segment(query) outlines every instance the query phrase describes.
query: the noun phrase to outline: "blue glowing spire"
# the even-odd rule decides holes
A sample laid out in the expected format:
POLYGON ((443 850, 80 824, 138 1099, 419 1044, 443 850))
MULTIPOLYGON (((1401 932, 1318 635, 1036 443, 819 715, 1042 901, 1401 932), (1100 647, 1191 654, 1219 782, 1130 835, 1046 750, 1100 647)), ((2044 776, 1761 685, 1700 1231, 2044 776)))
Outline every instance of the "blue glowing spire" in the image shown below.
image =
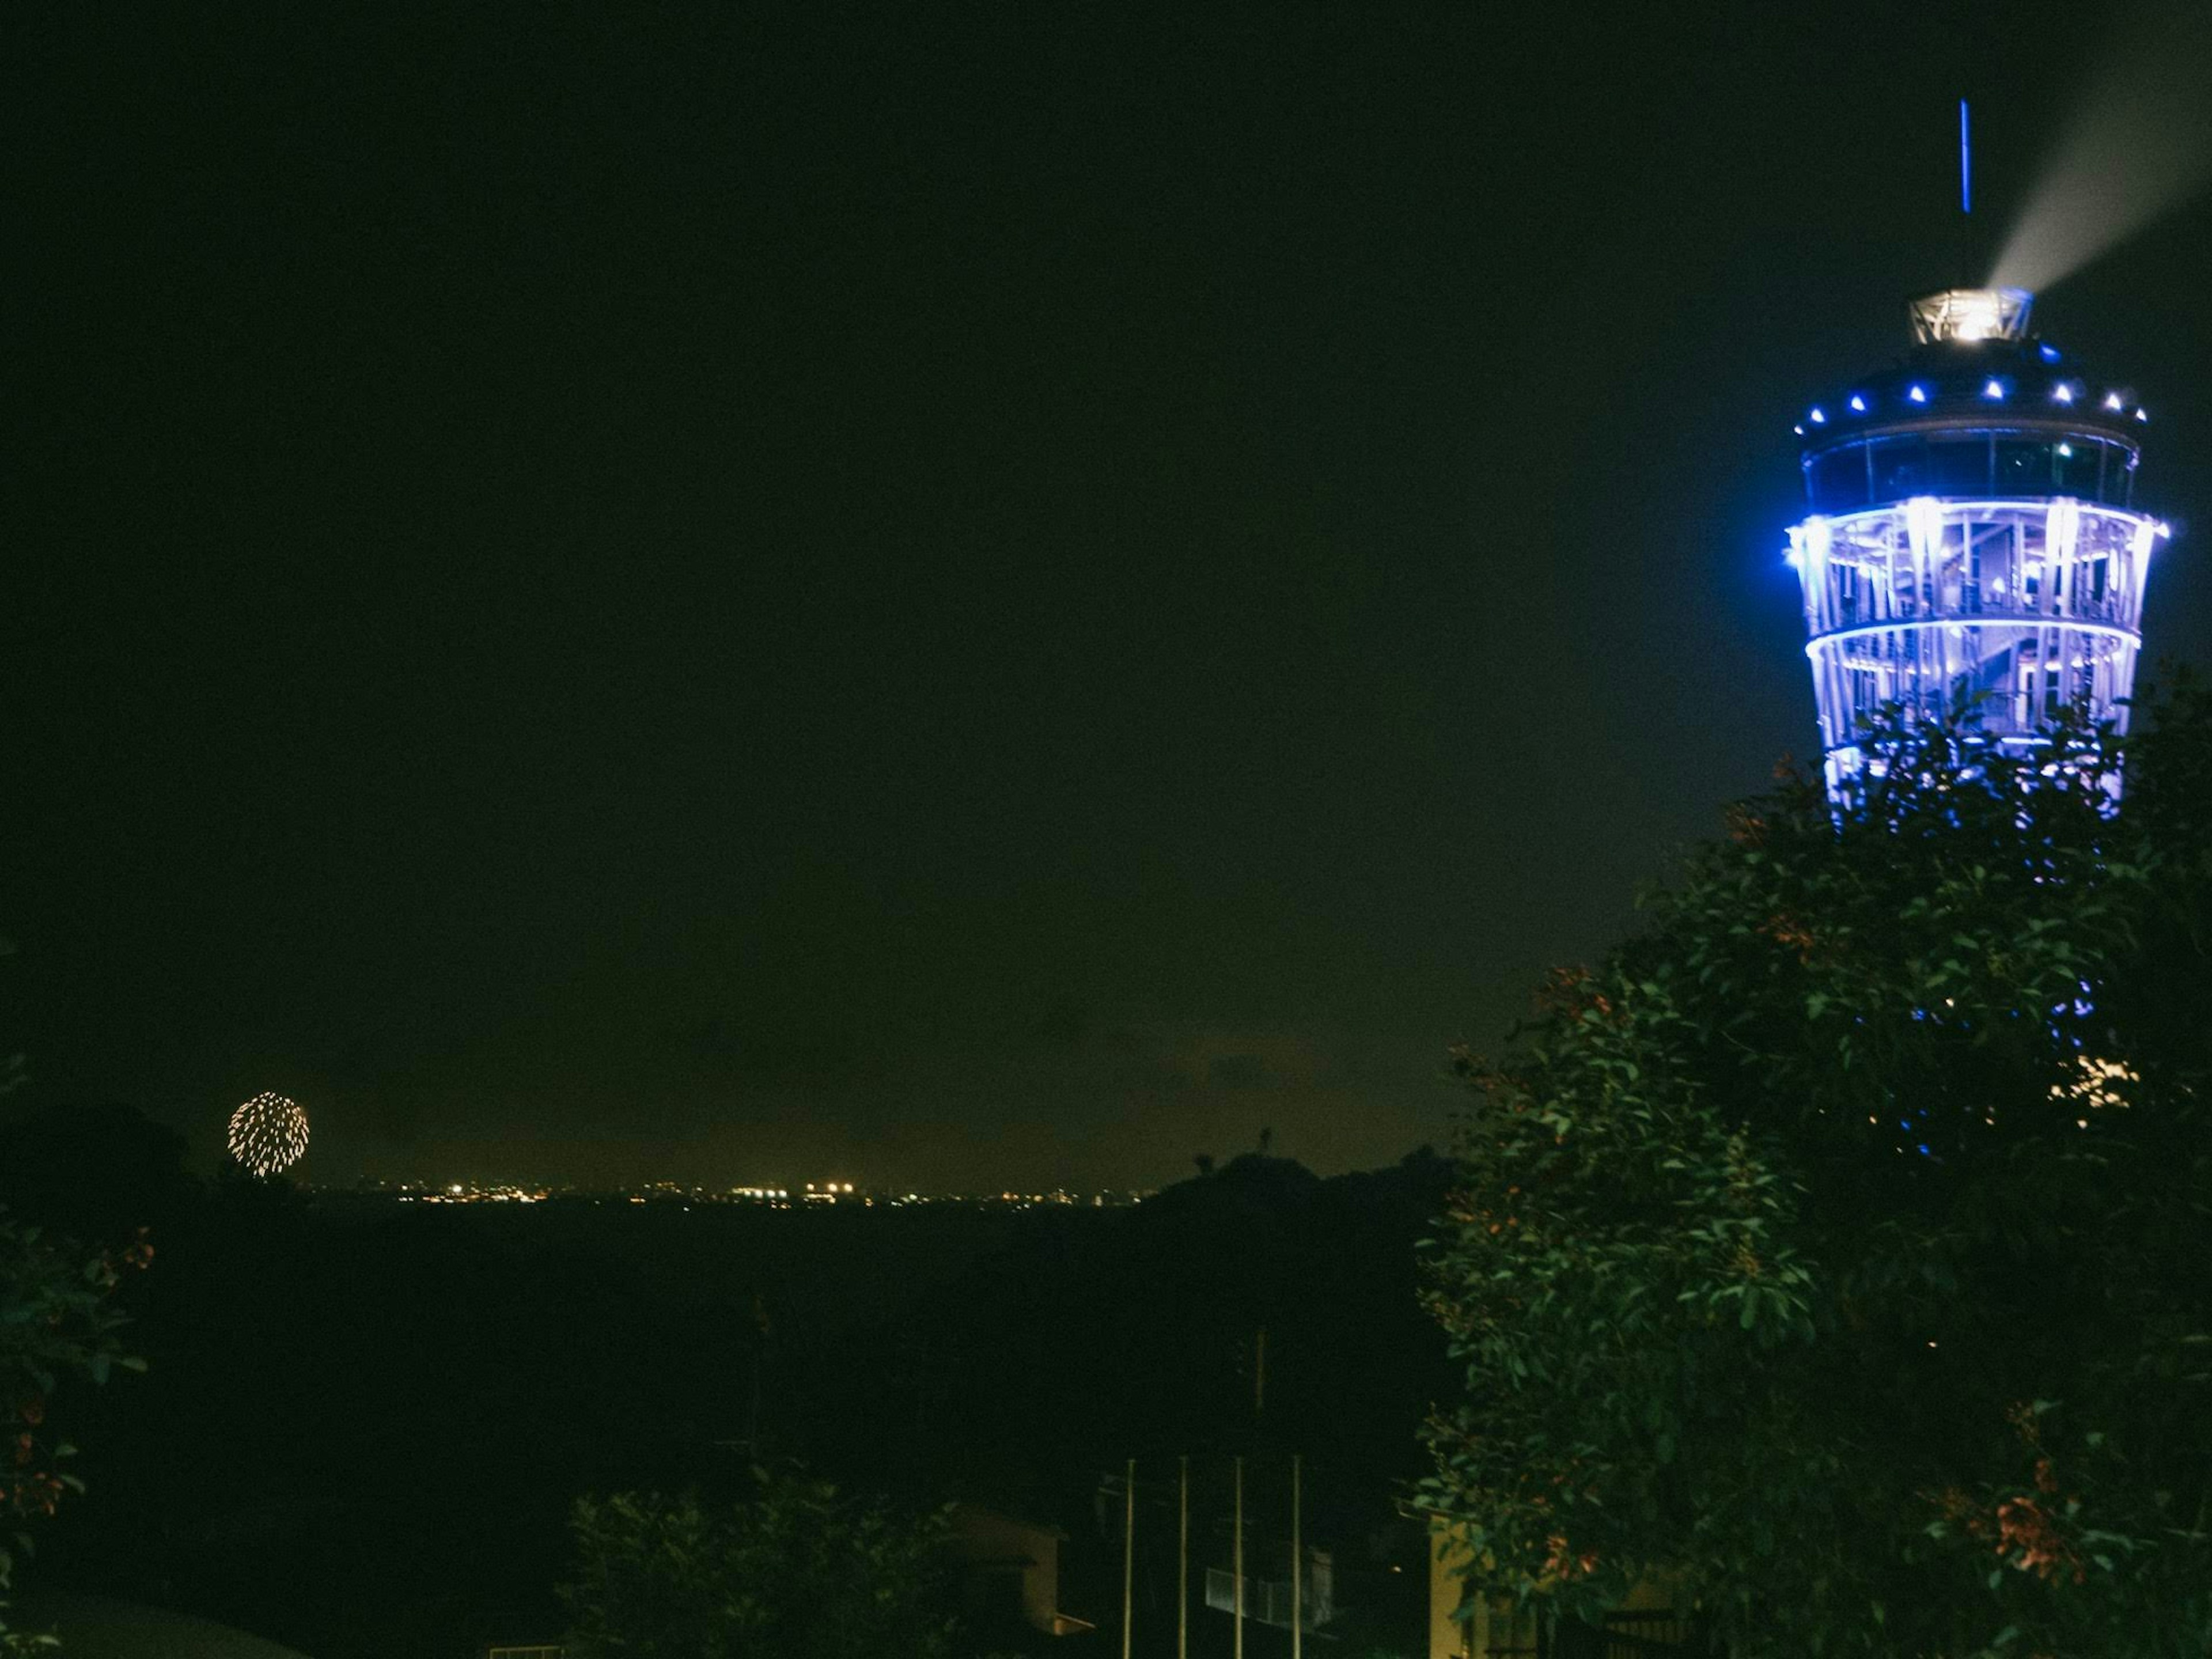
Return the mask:
POLYGON ((1959 104, 1960 174, 1961 210, 1963 215, 1972 216, 1970 125, 1968 100, 1962 98, 1959 104))

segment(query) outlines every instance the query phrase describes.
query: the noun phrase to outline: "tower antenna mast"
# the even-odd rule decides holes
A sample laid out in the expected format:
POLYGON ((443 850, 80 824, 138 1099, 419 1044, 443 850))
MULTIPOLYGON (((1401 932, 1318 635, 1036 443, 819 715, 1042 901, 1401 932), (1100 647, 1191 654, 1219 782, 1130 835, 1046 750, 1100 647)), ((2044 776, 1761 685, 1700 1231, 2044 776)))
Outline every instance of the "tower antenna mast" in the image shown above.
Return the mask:
POLYGON ((1970 126, 1970 111, 1968 100, 1961 97, 1959 107, 1960 176, 1961 216, 1970 216, 1972 211, 1970 126))
POLYGON ((1957 269, 1954 279, 1960 285, 1970 286, 1977 280, 1972 266, 1972 240, 1971 218, 1972 208, 1971 130, 1969 100, 1962 96, 1959 102, 1959 185, 1961 217, 1959 222, 1956 242, 1957 269))

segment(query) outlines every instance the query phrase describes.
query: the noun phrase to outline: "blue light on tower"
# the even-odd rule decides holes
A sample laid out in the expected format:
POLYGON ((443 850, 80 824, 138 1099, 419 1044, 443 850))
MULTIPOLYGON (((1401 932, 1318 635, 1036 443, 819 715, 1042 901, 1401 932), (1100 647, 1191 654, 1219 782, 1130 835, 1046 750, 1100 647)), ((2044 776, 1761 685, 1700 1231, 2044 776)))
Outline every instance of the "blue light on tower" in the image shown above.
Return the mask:
POLYGON ((2145 577, 2165 526, 2137 507, 2135 486, 2142 434, 2132 399, 2073 367, 2062 377, 2053 352, 2027 331, 2033 296, 2020 289, 1959 289, 1931 295, 1911 306, 1916 346, 1886 374, 1856 379, 1868 417, 1831 426, 1816 409, 1802 440, 1802 463, 1810 515, 1790 531, 1790 558, 1802 582, 1811 665, 1830 789, 1838 790, 1864 764, 1860 744, 1869 718, 1887 704, 1926 718, 1966 708, 1991 742, 2030 743, 2075 704, 2124 729, 2138 652, 2145 577))

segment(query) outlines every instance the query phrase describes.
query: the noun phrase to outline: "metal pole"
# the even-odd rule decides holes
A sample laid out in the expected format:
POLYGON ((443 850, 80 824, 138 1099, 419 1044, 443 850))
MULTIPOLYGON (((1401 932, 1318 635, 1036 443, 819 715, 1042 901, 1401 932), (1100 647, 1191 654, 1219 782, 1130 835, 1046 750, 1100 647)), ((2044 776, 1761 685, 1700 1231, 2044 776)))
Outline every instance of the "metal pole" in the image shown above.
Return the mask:
POLYGON ((1245 1585, 1243 1563, 1243 1458, 1240 1455, 1234 1459, 1234 1514, 1232 1573, 1234 1584, 1233 1599, 1233 1659, 1243 1659, 1245 1585))
POLYGON ((761 1455, 759 1443, 763 1375, 772 1328, 764 1297, 757 1290, 753 1295, 752 1315, 757 1332, 754 1370, 746 1445, 748 1457, 757 1458, 761 1455))
POLYGON ((763 1384, 763 1372, 765 1358, 765 1337, 757 1346, 746 1445, 749 1456, 758 1458, 759 1455, 759 1431, 763 1384))
POLYGON ((1121 1659, 1132 1659, 1132 1632, 1131 1627, 1133 1577, 1133 1536, 1135 1461, 1132 1459, 1127 1462, 1125 1486, 1124 1577, 1122 1602, 1121 1659))
POLYGON ((1302 1599, 1303 1561, 1301 1517, 1302 1458, 1294 1453, 1292 1464, 1291 1618, 1292 1659, 1302 1659, 1302 1599))
POLYGON ((1177 1659, 1188 1659, 1188 1458, 1187 1455, 1179 1458, 1179 1539, 1177 1659))

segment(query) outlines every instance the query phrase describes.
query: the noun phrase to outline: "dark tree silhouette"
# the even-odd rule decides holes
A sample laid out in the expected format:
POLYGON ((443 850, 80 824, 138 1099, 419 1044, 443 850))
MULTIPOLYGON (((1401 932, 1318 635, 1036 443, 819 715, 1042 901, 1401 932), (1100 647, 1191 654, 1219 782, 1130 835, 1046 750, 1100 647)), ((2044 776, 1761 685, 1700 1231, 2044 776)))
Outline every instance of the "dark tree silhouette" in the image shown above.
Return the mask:
POLYGON ((1951 725, 1874 733, 1884 771, 1838 810, 1815 780, 1795 775, 1729 814, 1728 838, 1699 849, 1634 937, 1594 971, 1560 975, 1516 1052, 1497 1067, 1475 1064, 1461 1188, 1438 1231, 1431 1302, 1466 1373, 1465 1393, 1431 1419, 1427 1505, 1458 1528, 1469 1590, 1592 1619, 1645 1583, 1703 1610, 1738 1659, 2002 1651, 2100 1659, 2203 1659, 2212 1629, 2211 1261, 2203 1249, 2212 1151, 2212 700, 2190 695, 2162 707, 2126 748, 2129 794, 2117 810, 2106 786, 2121 763, 2111 735, 2069 727, 2035 752, 2005 752, 1951 725))
POLYGON ((25 1220, 100 1243, 122 1242, 144 1226, 161 1233, 191 1205, 198 1188, 185 1170, 183 1138, 129 1103, 61 1101, 42 1103, 0 1127, 0 1202, 25 1220))

